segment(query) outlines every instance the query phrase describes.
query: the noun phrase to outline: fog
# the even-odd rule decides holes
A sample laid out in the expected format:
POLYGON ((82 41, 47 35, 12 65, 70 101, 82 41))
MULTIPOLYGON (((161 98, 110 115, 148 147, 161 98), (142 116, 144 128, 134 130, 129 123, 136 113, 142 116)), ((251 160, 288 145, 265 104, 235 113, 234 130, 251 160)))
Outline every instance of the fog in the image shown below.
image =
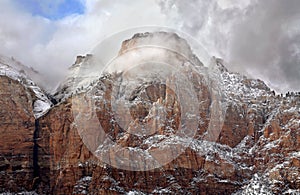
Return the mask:
MULTIPOLYGON (((272 88, 279 92, 284 92, 294 90, 300 91, 300 22, 300 0, 266 0, 262 1, 254 0, 213 0, 209 1, 203 0, 192 0, 186 1, 176 0, 79 0, 84 5, 84 13, 74 14, 55 20, 32 14, 14 0, 0 0, 0 54, 11 56, 45 74, 45 78, 50 85, 61 79, 70 65, 74 62, 77 55, 90 53, 96 45, 111 34, 130 28, 148 25, 165 26, 187 33, 199 41, 211 56, 216 56, 225 59, 230 70, 237 71, 254 78, 259 78, 263 80, 272 88)), ((36 1, 40 3, 46 13, 54 10, 47 10, 50 1, 36 1)), ((56 0, 54 8, 65 0, 56 0)))

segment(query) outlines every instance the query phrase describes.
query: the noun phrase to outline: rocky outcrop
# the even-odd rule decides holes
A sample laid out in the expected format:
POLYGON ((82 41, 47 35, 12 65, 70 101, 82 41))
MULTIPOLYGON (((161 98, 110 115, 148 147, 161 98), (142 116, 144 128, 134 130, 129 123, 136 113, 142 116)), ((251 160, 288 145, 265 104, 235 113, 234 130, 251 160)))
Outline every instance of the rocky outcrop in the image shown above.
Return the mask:
MULTIPOLYGON (((236 73, 229 72, 221 59, 212 59, 216 70, 209 70, 193 55, 187 43, 176 36, 164 33, 152 34, 136 34, 131 40, 125 41, 119 54, 126 55, 127 50, 158 40, 153 38, 157 35, 163 35, 165 46, 179 48, 192 63, 186 63, 182 57, 176 54, 164 55, 161 59, 172 57, 172 63, 180 63, 180 75, 174 74, 151 82, 145 77, 130 85, 121 82, 131 77, 130 73, 110 73, 92 81, 86 88, 82 87, 77 91, 72 91, 75 73, 60 87, 61 91, 54 94, 61 100, 50 111, 39 118, 34 120, 33 107, 35 94, 19 82, 4 76, 0 78, 0 97, 1 104, 0 121, 0 130, 3 135, 0 139, 0 192, 10 191, 15 192, 35 190, 38 194, 120 194, 133 193, 156 194, 223 194, 272 193, 279 194, 299 192, 300 184, 300 117, 300 96, 278 97, 260 80, 249 79, 236 73), (183 131, 195 127, 196 131, 183 131), (181 80, 184 76, 189 80, 181 80)), ((75 72, 89 62, 87 58, 79 57, 71 69, 75 72)), ((88 75, 83 75, 84 85, 88 82, 88 75)))

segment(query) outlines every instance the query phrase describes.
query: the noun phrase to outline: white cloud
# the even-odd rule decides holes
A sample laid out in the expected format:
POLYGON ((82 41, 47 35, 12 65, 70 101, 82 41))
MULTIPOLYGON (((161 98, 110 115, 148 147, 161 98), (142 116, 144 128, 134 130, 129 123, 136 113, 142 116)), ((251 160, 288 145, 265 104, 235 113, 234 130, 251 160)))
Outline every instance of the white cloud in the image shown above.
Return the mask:
MULTIPOLYGON (((54 21, 32 15, 14 4, 9 0, 0 0, 0 54, 12 56, 24 63, 46 74, 53 80, 57 80, 57 76, 65 72, 64 70, 73 63, 76 55, 88 53, 105 37, 128 28, 147 25, 159 25, 172 27, 190 34, 203 44, 210 54, 222 57, 229 61, 233 70, 244 72, 263 79, 280 91, 291 89, 299 90, 300 76, 299 63, 300 59, 299 48, 300 43, 299 22, 300 1, 296 0, 283 1, 279 0, 267 0, 263 1, 253 0, 214 0, 210 1, 200 0, 190 0, 189 2, 180 0, 80 0, 86 7, 84 15, 71 15, 65 18, 54 21)), ((55 0, 58 4, 60 0, 55 0)))
POLYGON ((59 20, 53 21, 40 17, 32 15, 21 9, 17 9, 15 5, 8 0, 4 0, 0 2, 0 17, 7 20, 0 20, 0 53, 9 56, 13 56, 22 62, 46 74, 52 80, 57 80, 74 61, 77 54, 85 54, 89 52, 105 37, 113 33, 132 27, 147 25, 163 25, 164 17, 160 11, 160 7, 152 0, 124 0, 120 1, 114 0, 97 0, 99 1, 89 0, 83 1, 86 7, 85 13, 81 15, 71 15, 65 18, 59 20))

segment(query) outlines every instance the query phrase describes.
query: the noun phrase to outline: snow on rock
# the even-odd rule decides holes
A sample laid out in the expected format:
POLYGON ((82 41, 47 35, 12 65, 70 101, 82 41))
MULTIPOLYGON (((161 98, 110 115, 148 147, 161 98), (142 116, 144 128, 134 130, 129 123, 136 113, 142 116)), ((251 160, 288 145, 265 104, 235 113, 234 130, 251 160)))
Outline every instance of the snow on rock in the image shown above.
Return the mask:
POLYGON ((251 179, 249 184, 243 187, 243 189, 233 194, 234 195, 273 195, 273 193, 271 189, 270 190, 268 182, 261 176, 258 176, 256 173, 252 179, 251 179))
POLYGON ((294 189, 290 189, 286 191, 282 194, 287 195, 300 195, 300 189, 296 190, 294 189))
POLYGON ((53 104, 52 103, 48 98, 44 91, 33 82, 29 76, 34 75, 35 78, 37 73, 31 68, 29 68, 19 62, 15 61, 13 58, 9 58, 2 56, 0 56, 0 75, 5 76, 6 76, 23 84, 26 88, 31 90, 33 91, 35 95, 35 99, 33 105, 33 110, 35 118, 38 118, 42 116, 46 113, 47 113, 53 104))
POLYGON ((79 180, 77 182, 75 186, 74 187, 73 194, 89 194, 88 188, 92 180, 92 177, 90 176, 87 176, 83 177, 79 180))
POLYGON ((69 97, 71 97, 76 94, 84 92, 90 89, 91 89, 91 87, 96 81, 100 76, 100 72, 99 68, 93 66, 93 57, 90 53, 85 56, 77 56, 77 60, 76 61, 69 69, 69 71, 66 79, 61 83, 59 85, 56 89, 53 95, 57 102, 62 102, 68 98, 69 97))
POLYGON ((21 191, 23 192, 13 192, 15 193, 8 192, 0 193, 0 195, 39 195, 34 191, 29 191, 31 192, 25 191, 21 191))
POLYGON ((125 194, 127 195, 144 195, 146 194, 139 191, 130 191, 125 194))

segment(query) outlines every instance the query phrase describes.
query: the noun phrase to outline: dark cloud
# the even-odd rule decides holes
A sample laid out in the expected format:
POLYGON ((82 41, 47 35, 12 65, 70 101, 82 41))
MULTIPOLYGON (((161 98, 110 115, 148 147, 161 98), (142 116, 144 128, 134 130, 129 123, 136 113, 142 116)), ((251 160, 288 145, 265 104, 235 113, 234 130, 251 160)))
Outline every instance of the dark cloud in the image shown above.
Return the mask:
POLYGON ((285 1, 279 0, 250 1, 220 0, 205 1, 203 0, 195 0, 191 3, 187 3, 179 0, 173 0, 169 1, 161 1, 163 11, 175 20, 182 20, 181 29, 197 37, 206 47, 212 55, 217 55, 224 58, 229 62, 231 69, 249 74, 253 77, 258 77, 264 80, 279 92, 284 92, 288 90, 295 90, 300 91, 300 72, 299 68, 300 54, 300 1, 296 0, 289 0, 285 1))
POLYGON ((294 20, 299 20, 300 1, 294 0, 283 1, 277 0, 264 0, 266 1, 261 1, 249 7, 241 20, 234 27, 231 32, 231 39, 229 45, 229 54, 230 60, 234 61, 241 66, 247 66, 246 69, 256 69, 256 72, 261 72, 261 76, 273 83, 277 90, 284 91, 291 89, 299 90, 298 82, 300 82, 299 59, 299 55, 296 47, 300 43, 299 31, 295 30, 291 36, 288 32, 293 29, 294 20))

